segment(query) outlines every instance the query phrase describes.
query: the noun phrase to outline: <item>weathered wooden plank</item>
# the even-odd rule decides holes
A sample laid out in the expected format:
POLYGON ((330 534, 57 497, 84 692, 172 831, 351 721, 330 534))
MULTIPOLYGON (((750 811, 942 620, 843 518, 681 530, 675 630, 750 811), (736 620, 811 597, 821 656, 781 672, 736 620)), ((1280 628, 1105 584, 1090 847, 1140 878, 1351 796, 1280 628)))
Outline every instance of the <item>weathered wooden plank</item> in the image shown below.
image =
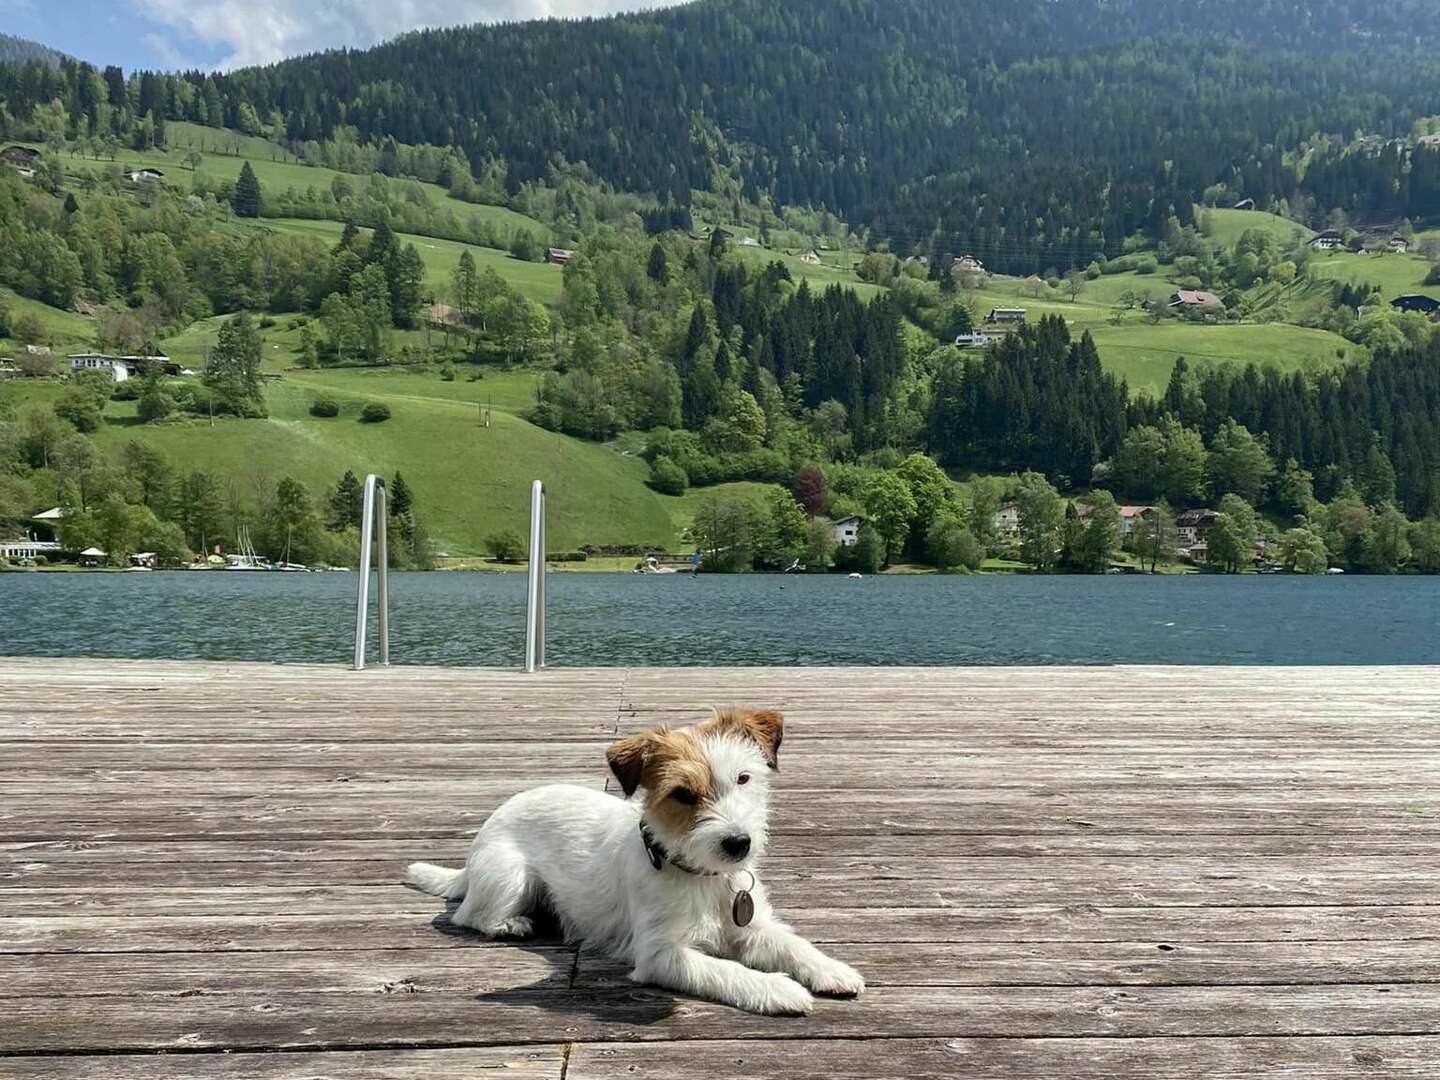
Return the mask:
POLYGON ((560 1080, 564 1074, 562 1046, 535 1045, 523 1047, 469 1047, 446 1049, 357 1050, 338 1052, 274 1053, 239 1052, 154 1054, 0 1057, 0 1080, 192 1080, 432 1080, 436 1077, 468 1078, 489 1077, 511 1080, 560 1080))
MULTIPOLYGON (((297 951, 52 954, 42 960, 31 954, 0 954, 0 998, 179 995, 237 993, 347 992, 356 994, 491 990, 506 986, 600 989, 629 988, 628 965, 593 954, 577 957, 574 948, 556 945, 503 945, 468 948, 338 948, 297 951)), ((1048 944, 833 942, 829 949, 861 971, 870 986, 966 987, 993 986, 1137 986, 1387 984, 1440 982, 1440 953, 1431 939, 1393 942, 1070 943, 1061 951, 1048 944)))
MULTIPOLYGON (((1302 858, 1252 857, 1148 859, 988 858, 934 857, 917 868, 910 860, 836 856, 790 859, 781 855, 764 860, 764 878, 779 903, 817 907, 864 907, 1044 904, 1144 904, 1158 906, 1302 904, 1346 905, 1427 904, 1440 892, 1440 867, 1428 857, 1302 858)), ((7 872, 0 863, 0 916, 76 913, 185 914, 263 913, 290 910, 296 901, 333 910, 414 910, 416 894, 398 888, 407 858, 384 861, 327 863, 279 862, 211 864, 110 864, 98 879, 91 869, 7 872)), ((463 866, 465 852, 457 846, 436 854, 417 846, 409 856, 463 866)))
POLYGON ((912 1080, 1098 1080, 1258 1080, 1433 1080, 1440 1063, 1440 1040, 1435 1037, 1340 1037, 1280 1038, 966 1039, 792 1040, 617 1044, 577 1043, 570 1053, 566 1080, 687 1080, 707 1076, 742 1080, 912 1080))
MULTIPOLYGON (((771 1039, 780 1022, 643 986, 617 991, 521 989, 482 993, 376 993, 359 1002, 353 994, 282 993, 153 998, 16 998, 7 1000, 7 1023, 0 1033, 0 1053, 237 1048, 295 1050, 353 1047, 453 1045, 459 1036, 469 1045, 519 1045, 569 1040, 771 1039)), ((859 1038, 880 1030, 890 1037, 990 1038, 1305 1035, 1395 1035, 1440 1033, 1440 984, 1358 986, 1098 987, 875 988, 858 1001, 821 1001, 813 1015, 784 1024, 788 1037, 859 1038)))
MULTIPOLYGON (((1070 907, 974 907, 817 910, 784 908, 785 917, 801 932, 818 942, 941 943, 1050 943, 1150 941, 1159 944, 1252 941, 1317 942, 1435 940, 1440 906, 1375 907, 1151 908, 1107 908, 1081 905, 1070 907)), ((452 927, 443 917, 438 900, 433 909, 421 912, 358 914, 295 911, 290 914, 144 917, 126 915, 0 918, 0 953, 322 950, 326 949, 468 947, 481 942, 475 935, 452 927)))
MULTIPOLYGON (((1389 856, 1440 856, 1440 833, 1411 832, 1331 835, 1323 832, 1156 835, 1116 833, 1079 829, 1070 834, 1029 836, 1004 834, 875 835, 838 832, 781 834, 772 839, 770 862, 776 860, 830 859, 841 853, 855 859, 916 861, 937 858, 1131 858, 1184 860, 1197 857, 1248 859, 1282 857, 1326 859, 1389 856)), ((101 872, 117 864, 147 864, 300 863, 321 868, 325 862, 401 864, 419 857, 460 865, 474 833, 454 828, 444 838, 401 836, 372 839, 236 839, 216 838, 149 841, 121 841, 80 837, 0 843, 0 877, 73 868, 101 872)))

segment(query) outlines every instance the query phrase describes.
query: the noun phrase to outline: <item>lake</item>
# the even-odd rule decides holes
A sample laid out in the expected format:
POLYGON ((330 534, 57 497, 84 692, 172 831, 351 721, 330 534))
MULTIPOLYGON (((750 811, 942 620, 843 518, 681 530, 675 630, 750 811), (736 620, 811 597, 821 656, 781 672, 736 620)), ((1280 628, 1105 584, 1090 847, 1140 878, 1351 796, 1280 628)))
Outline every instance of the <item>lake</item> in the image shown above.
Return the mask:
MULTIPOLYGON (((992 665, 1201 664, 1252 665, 1440 664, 1440 578, 1145 576, 814 577, 554 574, 548 576, 548 660, 553 665, 992 665)), ((0 655, 110 657, 348 663, 353 651, 354 573, 300 574, 159 572, 124 574, 0 574, 0 655)), ((523 660, 526 581, 523 574, 392 573, 392 662, 404 664, 520 666, 523 660)))

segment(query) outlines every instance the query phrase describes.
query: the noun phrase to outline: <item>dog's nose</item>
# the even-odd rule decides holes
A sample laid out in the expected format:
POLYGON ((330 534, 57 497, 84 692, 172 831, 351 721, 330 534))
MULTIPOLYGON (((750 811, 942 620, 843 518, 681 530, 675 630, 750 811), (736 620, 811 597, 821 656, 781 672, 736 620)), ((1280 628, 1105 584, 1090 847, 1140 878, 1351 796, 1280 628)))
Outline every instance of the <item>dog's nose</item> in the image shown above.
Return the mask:
POLYGON ((724 852, 732 858, 737 859, 744 857, 749 852, 751 845, 751 838, 747 835, 732 835, 722 839, 721 846, 724 852))

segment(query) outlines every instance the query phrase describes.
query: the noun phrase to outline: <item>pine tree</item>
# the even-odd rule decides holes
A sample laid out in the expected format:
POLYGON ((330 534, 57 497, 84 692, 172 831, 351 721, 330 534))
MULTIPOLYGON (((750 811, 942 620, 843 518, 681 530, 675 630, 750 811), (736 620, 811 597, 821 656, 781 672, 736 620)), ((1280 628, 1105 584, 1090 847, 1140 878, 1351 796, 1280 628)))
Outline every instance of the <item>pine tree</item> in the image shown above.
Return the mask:
POLYGON ((326 525, 333 530, 340 531, 350 527, 357 527, 361 524, 363 507, 363 487, 352 470, 347 470, 337 485, 329 500, 329 511, 326 525))
POLYGON ((244 218, 259 218, 262 205, 262 192, 260 184, 249 161, 245 161, 235 185, 232 200, 232 207, 236 216, 244 218))
POLYGON ((647 268, 647 273, 650 278, 658 283, 664 284, 668 279, 668 257, 662 244, 657 240, 650 252, 647 268))
POLYGON ((390 503, 390 513, 399 524, 401 532, 409 540, 413 535, 415 525, 413 515, 413 498, 411 490, 401 474, 397 471, 388 492, 390 503))

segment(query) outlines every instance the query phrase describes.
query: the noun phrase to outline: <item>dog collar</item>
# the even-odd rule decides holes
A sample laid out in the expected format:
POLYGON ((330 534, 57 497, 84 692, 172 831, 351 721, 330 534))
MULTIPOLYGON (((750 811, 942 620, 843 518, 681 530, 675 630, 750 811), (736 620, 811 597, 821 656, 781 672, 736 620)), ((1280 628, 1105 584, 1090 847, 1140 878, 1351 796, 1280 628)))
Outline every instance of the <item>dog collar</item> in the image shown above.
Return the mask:
POLYGON ((666 862, 685 873, 697 876, 713 877, 720 876, 717 872, 702 871, 690 866, 677 856, 671 855, 655 837, 642 819, 639 824, 639 829, 648 859, 655 870, 660 872, 666 862))

